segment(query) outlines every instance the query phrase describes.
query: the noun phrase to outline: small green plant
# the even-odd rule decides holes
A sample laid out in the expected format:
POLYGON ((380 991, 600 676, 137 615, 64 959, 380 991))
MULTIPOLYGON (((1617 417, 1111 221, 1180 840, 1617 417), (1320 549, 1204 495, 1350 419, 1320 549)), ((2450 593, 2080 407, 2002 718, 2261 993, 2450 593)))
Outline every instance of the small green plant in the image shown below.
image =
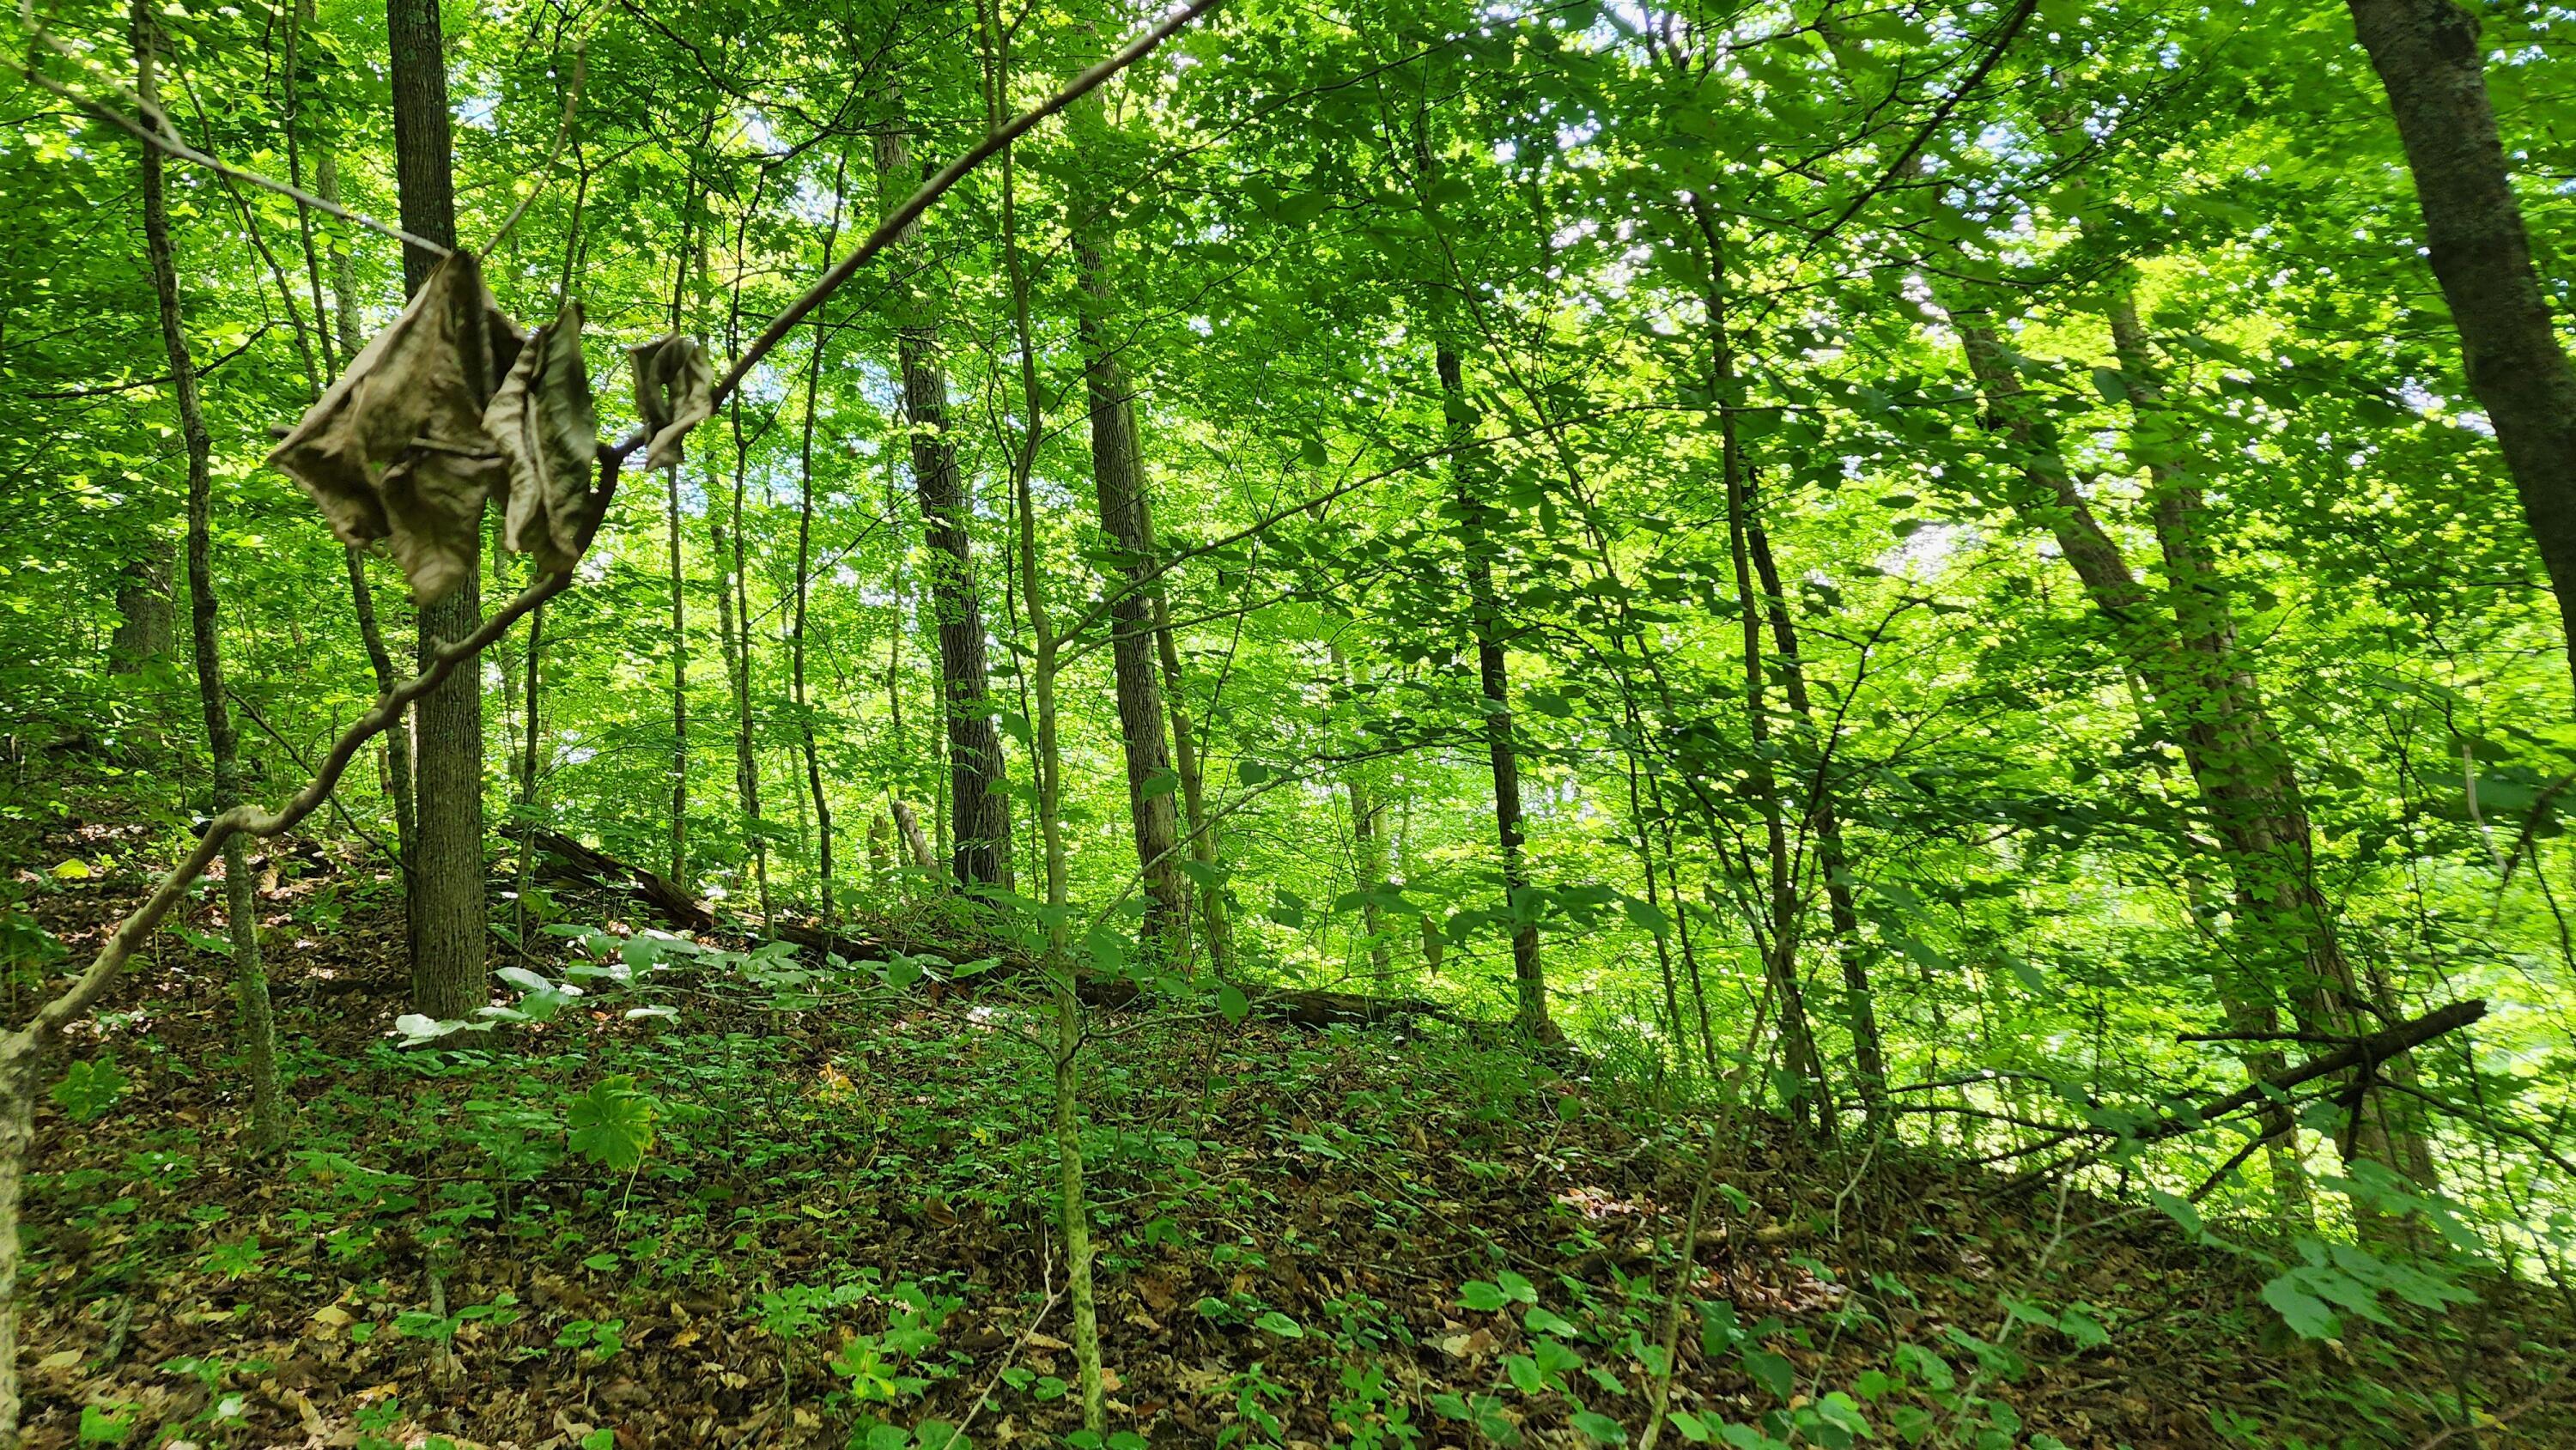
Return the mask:
POLYGON ((135 1431, 138 1407, 123 1402, 107 1405, 91 1404, 83 1407, 77 1429, 77 1443, 81 1445, 123 1445, 135 1431))
POLYGON ((514 1322, 521 1314, 515 1294, 503 1290, 491 1302, 469 1306, 445 1316, 425 1311, 406 1311, 397 1316, 392 1328, 400 1336, 432 1340, 444 1350, 452 1348, 454 1340, 466 1324, 488 1322, 498 1326, 514 1322))
POLYGON ((625 1322, 622 1318, 599 1321, 578 1318, 559 1331, 554 1342, 559 1347, 573 1350, 585 1366, 595 1366, 616 1357, 624 1348, 622 1333, 625 1322))
POLYGON ((92 1122, 107 1113, 124 1093, 127 1083, 111 1058, 103 1055, 95 1059, 77 1060, 69 1065, 63 1078, 52 1088, 50 1096, 68 1118, 76 1122, 92 1122))
POLYGON ((638 1168, 653 1144, 659 1105, 654 1098, 637 1087, 631 1075, 605 1076, 572 1100, 565 1115, 571 1151, 614 1171, 630 1172, 638 1168))
POLYGON ((1235 1421, 1220 1431, 1215 1442, 1219 1446, 1256 1443, 1277 1445, 1283 1443, 1284 1421, 1271 1405, 1290 1398, 1294 1391, 1267 1377, 1262 1362, 1257 1361, 1225 1383, 1235 1396, 1235 1421))

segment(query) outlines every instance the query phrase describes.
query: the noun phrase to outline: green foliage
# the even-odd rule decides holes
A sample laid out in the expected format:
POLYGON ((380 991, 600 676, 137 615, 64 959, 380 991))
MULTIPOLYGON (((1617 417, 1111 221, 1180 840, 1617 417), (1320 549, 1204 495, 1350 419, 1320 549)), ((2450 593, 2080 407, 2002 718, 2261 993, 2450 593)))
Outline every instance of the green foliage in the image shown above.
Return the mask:
POLYGON ((612 1075, 601 1078, 569 1102, 564 1116, 572 1152, 613 1171, 628 1172, 639 1168, 653 1144, 658 1104, 654 1098, 637 1087, 631 1075, 612 1075))
POLYGON ((104 1116, 124 1094, 127 1083, 112 1058, 103 1055, 98 1058, 75 1060, 67 1065, 64 1075, 50 1091, 51 1098, 73 1122, 90 1122, 104 1116))

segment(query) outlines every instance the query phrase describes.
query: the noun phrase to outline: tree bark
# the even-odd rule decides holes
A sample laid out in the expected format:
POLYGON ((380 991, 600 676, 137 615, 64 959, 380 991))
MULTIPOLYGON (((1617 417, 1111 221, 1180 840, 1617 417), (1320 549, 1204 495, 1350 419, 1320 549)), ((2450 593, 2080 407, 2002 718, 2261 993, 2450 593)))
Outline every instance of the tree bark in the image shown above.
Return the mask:
MULTIPOLYGON (((1079 228, 1073 243, 1083 292, 1076 330, 1083 352, 1098 519, 1120 556, 1109 572, 1113 661, 1135 849, 1147 903, 1142 941, 1149 956, 1177 957, 1186 941, 1190 896, 1179 863, 1179 828, 1173 801, 1176 787, 1165 730, 1165 710, 1159 686, 1149 581, 1151 547, 1144 518, 1144 477, 1132 394, 1118 350, 1105 325, 1119 304, 1098 217, 1079 228)), ((1099 112, 1095 101, 1084 103, 1086 115, 1099 112)))
MULTIPOLYGON (((969 532, 972 517, 947 420, 948 382, 940 356, 938 311, 927 287, 917 281, 898 289, 892 304, 914 482, 932 561, 929 593, 938 628, 949 761, 949 798, 954 874, 960 886, 1011 886, 1009 803, 1000 738, 989 697, 987 648, 969 532)), ((899 117, 878 131, 873 154, 885 207, 889 212, 920 180, 899 117)), ((908 226, 896 249, 906 270, 920 265, 917 227, 908 226)))
MULTIPOLYGON (((1809 816, 1816 842, 1817 868, 1824 881, 1830 926, 1843 985, 1847 1026, 1853 1036, 1858 1092, 1872 1127, 1885 1121, 1885 1059, 1868 973, 1868 962, 1852 891, 1849 864, 1830 776, 1832 740, 1817 736, 1818 764, 1811 784, 1809 816)), ((1762 590, 1786 700, 1798 721, 1812 732, 1819 728, 1805 679, 1798 637, 1758 505, 1751 509, 1745 538, 1762 590)))
MULTIPOLYGON (((2304 1030, 2350 1034, 2370 1015, 2336 933, 2333 914, 2311 878, 2313 838, 2285 751, 2233 662, 2231 632, 2218 636, 2203 605, 2193 605, 2205 633, 2186 649, 2178 619, 2137 576, 2067 475, 2054 429, 2022 388, 2016 364, 1987 322, 1963 308, 1950 313, 1987 409, 1988 427, 2009 437, 2018 452, 2019 483, 2008 488, 2009 504, 2022 520, 2051 534, 2152 695, 2168 736, 2176 740, 2218 834, 2254 958, 2291 963, 2293 1013, 2304 1030)), ((2405 1172, 2410 1158, 2393 1152, 2382 1105, 2374 1105, 2365 1128, 2365 1151, 2405 1172)), ((2194 595, 2224 602, 2212 584, 2194 595)))
MULTIPOLYGON (((163 155, 148 145, 140 150, 143 217, 149 263, 187 461, 187 552, 194 661, 213 774, 213 811, 217 816, 243 802, 237 742, 226 699, 218 636, 218 600, 213 576, 211 530, 211 438, 204 419, 191 352, 185 334, 167 206, 163 155)), ((243 838, 234 833, 223 844, 226 908, 241 1034, 253 1101, 248 1143, 259 1155, 275 1151, 285 1141, 288 1114, 279 1081, 269 989, 261 955, 257 898, 243 838)), ((138 71, 137 94, 148 111, 157 105, 158 27, 146 0, 134 0, 129 15, 138 71)))
MULTIPOLYGON (((799 457, 800 492, 791 649, 791 690, 800 732, 800 746, 815 818, 821 919, 828 928, 837 918, 833 820, 819 759, 818 734, 807 683, 808 604, 810 595, 815 482, 813 453, 826 335, 818 312, 807 378, 799 457)), ((822 249, 828 263, 836 251, 847 168, 846 155, 836 164, 833 211, 822 249)))
POLYGON ((175 607, 173 596, 174 552, 165 537, 148 538, 138 553, 119 568, 114 595, 119 620, 111 633, 107 670, 111 675, 138 674, 154 662, 167 657, 174 649, 175 607))
MULTIPOLYGON (((415 710, 417 815, 408 913, 414 1007, 435 1019, 462 1018, 488 1004, 482 752, 482 698, 478 671, 454 671, 419 701, 415 710)), ((445 246, 455 246, 451 126, 438 0, 387 0, 396 168, 402 225, 413 234, 445 246)), ((479 571, 469 560, 461 587, 418 612, 418 660, 424 669, 446 643, 471 635, 481 622, 479 571)), ((439 258, 409 247, 403 256, 407 292, 416 293, 434 271, 439 258)))
MULTIPOLYGON (((1228 903, 1218 871, 1219 854, 1215 827, 1206 810, 1202 762, 1198 756, 1197 735, 1189 709, 1167 594, 1158 579, 1150 591, 1156 649, 1161 673, 1162 695, 1170 719, 1175 767, 1178 773, 1189 855, 1196 865, 1198 918, 1212 970, 1222 977, 1231 971, 1234 954, 1228 903)), ((1149 554, 1155 545, 1151 496, 1139 494, 1136 503, 1149 554)))
POLYGON ((1752 491, 1736 418, 1742 402, 1727 304, 1727 262, 1721 230, 1703 198, 1689 196, 1690 210, 1707 248, 1703 302, 1710 339, 1710 389, 1712 405, 1719 409, 1722 481, 1727 512, 1729 554, 1738 596, 1745 704, 1749 735, 1748 782, 1764 824, 1768 927, 1759 943, 1767 985, 1775 1002, 1786 1068, 1799 1083, 1790 1105, 1799 1123, 1807 1123, 1825 1091, 1822 1066, 1807 1011, 1796 956, 1804 912, 1795 884, 1801 851, 1791 844, 1774 760, 1762 638, 1765 611, 1755 590, 1748 538, 1754 527, 1752 491))
MULTIPOLYGON (((1392 969, 1392 943, 1386 934, 1382 908, 1375 896, 1386 885, 1387 851, 1379 819, 1384 805, 1374 800, 1368 784, 1356 766, 1342 771, 1344 791, 1351 821, 1355 888, 1361 897, 1361 922, 1373 972, 1382 981, 1392 969)), ((1347 689, 1351 683, 1347 661, 1337 639, 1328 643, 1328 656, 1336 687, 1347 689)))
POLYGON ((2476 17, 2452 0, 2347 0, 2360 39, 2383 83, 2424 216, 2428 258, 2461 339, 2465 376, 2491 424, 2555 593, 2576 672, 2576 384, 2536 269, 2486 86, 2476 17))
MULTIPOLYGON (((1514 927, 1511 941, 1519 1027, 1535 1041, 1554 1042, 1562 1037, 1550 1015, 1540 951, 1537 903, 1532 899, 1524 856, 1525 838, 1501 607, 1495 575, 1491 537, 1491 505, 1479 492, 1470 462, 1474 450, 1461 446, 1452 459, 1453 483, 1460 512, 1467 579, 1507 910, 1514 927)), ((1460 355, 1444 341, 1436 347, 1435 363, 1453 438, 1463 445, 1472 433, 1460 355)))
MULTIPOLYGON (((299 205, 298 211, 319 330, 334 375, 363 347, 354 261, 335 233, 326 243, 329 324, 319 323, 326 307, 322 265, 316 262, 310 209, 299 205)), ((408 729, 399 726, 384 733, 384 788, 394 822, 395 872, 409 900, 410 862, 415 826, 412 741, 408 729)), ((345 551, 354 618, 380 694, 400 682, 380 623, 362 548, 349 545, 345 551)), ((337 204, 341 195, 335 151, 327 143, 315 149, 315 192, 322 200, 337 204)), ((289 141, 301 129, 300 80, 291 54, 287 66, 289 141)), ((298 6, 298 32, 309 28, 314 17, 311 0, 298 6)))

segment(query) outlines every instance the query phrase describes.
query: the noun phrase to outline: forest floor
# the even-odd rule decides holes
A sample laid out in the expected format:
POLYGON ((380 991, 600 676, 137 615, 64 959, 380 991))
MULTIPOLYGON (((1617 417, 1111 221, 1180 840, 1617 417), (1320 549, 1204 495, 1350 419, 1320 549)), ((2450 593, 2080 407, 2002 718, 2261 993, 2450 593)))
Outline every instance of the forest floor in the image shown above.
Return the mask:
MULTIPOLYGON (((25 1338, 32 1445, 485 1446, 493 1448, 937 1444, 941 1424, 977 1445, 1057 1444, 1078 1424, 1062 1273, 1048 1226, 1055 1172, 1045 1059, 1013 1034, 1033 1020, 1006 999, 776 1010, 742 993, 675 987, 676 1019, 634 1020, 605 1000, 447 1052, 398 1050, 403 925, 384 881, 313 851, 280 854, 262 870, 268 951, 297 1120, 292 1153, 265 1165, 247 1158, 226 976, 207 903, 156 947, 67 1056, 84 1065, 39 1111, 25 1338), (653 1117, 650 1151, 625 1173, 567 1151, 568 1128, 641 1102, 653 1117)), ((1717 1157, 1671 1403, 1727 1443, 2039 1445, 2428 1444, 2455 1415, 2468 1375, 2487 1388, 2552 1381, 2553 1339, 2484 1304, 2419 1331, 2309 1347, 2285 1341, 2249 1258, 2193 1242, 2165 1216, 1900 1150, 1816 1149, 1765 1118, 1711 1122, 1433 1025, 1321 1030, 1183 1014, 1111 1020, 1085 1053, 1113 1446, 1455 1447, 1632 1443, 1643 1428, 1671 1258, 1712 1141, 1717 1157)), ((25 903, 79 960, 142 886, 129 872, 60 880, 55 863, 148 854, 135 834, 95 826, 46 840, 25 903)), ((2451 1444, 2571 1443, 2545 1393, 2505 1430, 2451 1444)))

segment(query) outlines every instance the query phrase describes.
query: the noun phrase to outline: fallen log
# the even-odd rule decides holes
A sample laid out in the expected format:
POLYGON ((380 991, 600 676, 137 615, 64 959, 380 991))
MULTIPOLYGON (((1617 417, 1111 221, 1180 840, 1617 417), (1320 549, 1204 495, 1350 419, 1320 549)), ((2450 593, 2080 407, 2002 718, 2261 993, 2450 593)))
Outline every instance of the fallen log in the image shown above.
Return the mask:
MULTIPOLYGON (((543 875, 579 881, 630 896, 651 907, 669 925, 693 931, 708 931, 717 924, 713 910, 649 868, 634 865, 542 826, 531 834, 543 875)), ((896 933, 861 934, 784 920, 770 925, 767 935, 807 951, 835 955, 851 961, 881 960, 895 952, 954 960, 986 955, 1000 957, 1003 969, 960 982, 934 986, 940 992, 972 992, 985 983, 1006 980, 1035 967, 1035 959, 999 943, 935 941, 896 933)), ((1416 998, 1385 998, 1317 989, 1246 989, 1254 1011, 1267 1018, 1313 1027, 1425 1019, 1460 1020, 1439 1004, 1416 998)), ((1149 994, 1127 979, 1086 976, 1078 986, 1084 1004, 1108 1010, 1128 1010, 1149 994)))
POLYGON ((632 865, 556 830, 536 826, 525 836, 539 855, 539 873, 552 879, 571 879, 635 897, 650 905, 667 924, 687 930, 702 931, 713 929, 716 919, 711 909, 676 884, 648 868, 632 865))

